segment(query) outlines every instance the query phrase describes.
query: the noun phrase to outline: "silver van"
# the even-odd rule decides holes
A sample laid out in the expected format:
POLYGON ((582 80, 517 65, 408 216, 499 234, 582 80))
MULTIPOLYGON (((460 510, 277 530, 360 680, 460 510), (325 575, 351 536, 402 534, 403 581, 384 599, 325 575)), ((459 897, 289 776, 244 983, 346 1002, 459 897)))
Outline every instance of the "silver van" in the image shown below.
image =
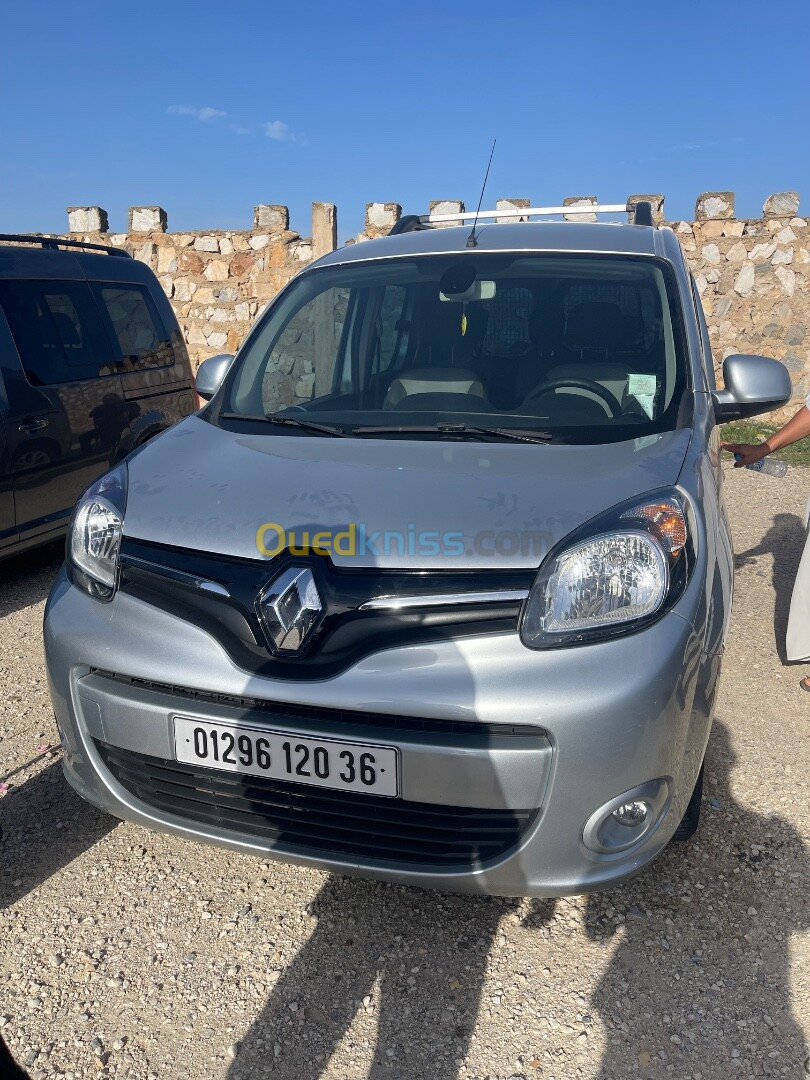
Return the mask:
POLYGON ((703 767, 731 603, 734 559, 724 508, 717 422, 775 409, 790 398, 786 368, 765 357, 729 356, 719 392, 700 300, 676 237, 640 203, 633 224, 560 221, 561 208, 522 211, 530 221, 500 224, 497 212, 446 220, 404 217, 387 237, 335 251, 297 276, 264 312, 236 357, 214 357, 201 366, 196 383, 206 407, 135 452, 86 491, 75 508, 63 566, 44 615, 47 665, 68 780, 88 801, 123 819, 246 852, 416 885, 506 895, 561 895, 603 888, 628 877, 698 825, 703 767))

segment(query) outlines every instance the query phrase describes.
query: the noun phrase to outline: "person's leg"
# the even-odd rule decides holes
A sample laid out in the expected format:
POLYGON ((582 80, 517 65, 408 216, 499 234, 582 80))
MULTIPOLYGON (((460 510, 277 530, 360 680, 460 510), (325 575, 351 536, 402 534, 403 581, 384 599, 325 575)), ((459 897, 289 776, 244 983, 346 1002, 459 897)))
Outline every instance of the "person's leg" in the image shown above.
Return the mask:
MULTIPOLYGON (((808 501, 805 517, 805 525, 808 531, 792 594, 786 638, 786 656, 789 661, 810 661, 810 499, 808 501)), ((805 677, 800 683, 801 688, 810 691, 810 677, 805 677)))

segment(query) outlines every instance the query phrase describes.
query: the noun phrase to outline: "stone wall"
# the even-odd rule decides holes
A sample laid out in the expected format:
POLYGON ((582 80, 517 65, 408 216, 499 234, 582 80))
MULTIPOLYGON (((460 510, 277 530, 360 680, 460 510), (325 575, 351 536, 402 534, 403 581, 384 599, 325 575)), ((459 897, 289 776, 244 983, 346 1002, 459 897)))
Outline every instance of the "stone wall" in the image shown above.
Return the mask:
MULTIPOLYGON (((285 206, 266 204, 255 207, 253 228, 245 231, 220 230, 168 233, 167 214, 159 207, 131 207, 127 234, 109 234, 106 212, 98 207, 69 207, 69 238, 120 246, 153 268, 174 308, 195 365, 214 353, 236 350, 258 314, 296 272, 337 246, 337 209, 330 203, 313 203, 311 236, 304 237, 289 228, 289 213, 285 206)), ((708 192, 697 197, 694 220, 668 222, 681 242, 703 300, 719 376, 723 358, 733 352, 757 352, 778 357, 790 370, 798 403, 810 390, 810 226, 799 214, 799 196, 794 192, 775 193, 765 201, 761 219, 735 218, 733 192, 708 192)), ((403 212, 398 203, 370 203, 366 205, 365 231, 349 244, 385 235, 403 212)), ((515 212, 508 220, 520 221, 520 211, 532 204, 527 198, 497 199, 497 209, 515 212)), ((628 201, 650 200, 656 222, 665 223, 663 195, 631 195, 628 201)), ((435 200, 429 210, 437 214, 464 211, 460 200, 435 200)), ((596 196, 570 196, 563 201, 567 207, 595 203, 596 196)), ((779 421, 791 413, 787 408, 772 418, 779 421)))

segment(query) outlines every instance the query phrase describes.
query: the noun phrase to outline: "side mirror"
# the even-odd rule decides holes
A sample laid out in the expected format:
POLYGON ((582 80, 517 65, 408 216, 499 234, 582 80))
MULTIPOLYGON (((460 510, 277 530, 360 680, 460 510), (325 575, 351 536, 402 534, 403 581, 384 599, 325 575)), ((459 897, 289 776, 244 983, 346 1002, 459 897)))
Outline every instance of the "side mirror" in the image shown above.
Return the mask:
POLYGON ((724 389, 713 391, 714 409, 717 420, 723 422, 748 418, 782 407, 789 402, 793 392, 790 376, 784 365, 775 359, 757 355, 734 354, 727 357, 723 364, 724 389))
POLYGON ((216 393, 222 384, 234 359, 233 354, 218 354, 203 361, 197 371, 195 378, 195 385, 196 393, 205 401, 209 401, 216 393))

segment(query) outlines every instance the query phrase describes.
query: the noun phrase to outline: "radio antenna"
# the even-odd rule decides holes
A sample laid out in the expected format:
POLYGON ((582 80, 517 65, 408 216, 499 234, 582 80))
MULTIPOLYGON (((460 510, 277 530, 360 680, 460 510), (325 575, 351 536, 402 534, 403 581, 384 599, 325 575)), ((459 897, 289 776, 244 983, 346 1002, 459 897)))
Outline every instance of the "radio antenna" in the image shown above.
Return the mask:
POLYGON ((473 248, 477 247, 476 229, 478 219, 488 178, 496 144, 496 139, 493 139, 491 151, 477 208, 470 233, 466 243, 466 248, 473 248))

